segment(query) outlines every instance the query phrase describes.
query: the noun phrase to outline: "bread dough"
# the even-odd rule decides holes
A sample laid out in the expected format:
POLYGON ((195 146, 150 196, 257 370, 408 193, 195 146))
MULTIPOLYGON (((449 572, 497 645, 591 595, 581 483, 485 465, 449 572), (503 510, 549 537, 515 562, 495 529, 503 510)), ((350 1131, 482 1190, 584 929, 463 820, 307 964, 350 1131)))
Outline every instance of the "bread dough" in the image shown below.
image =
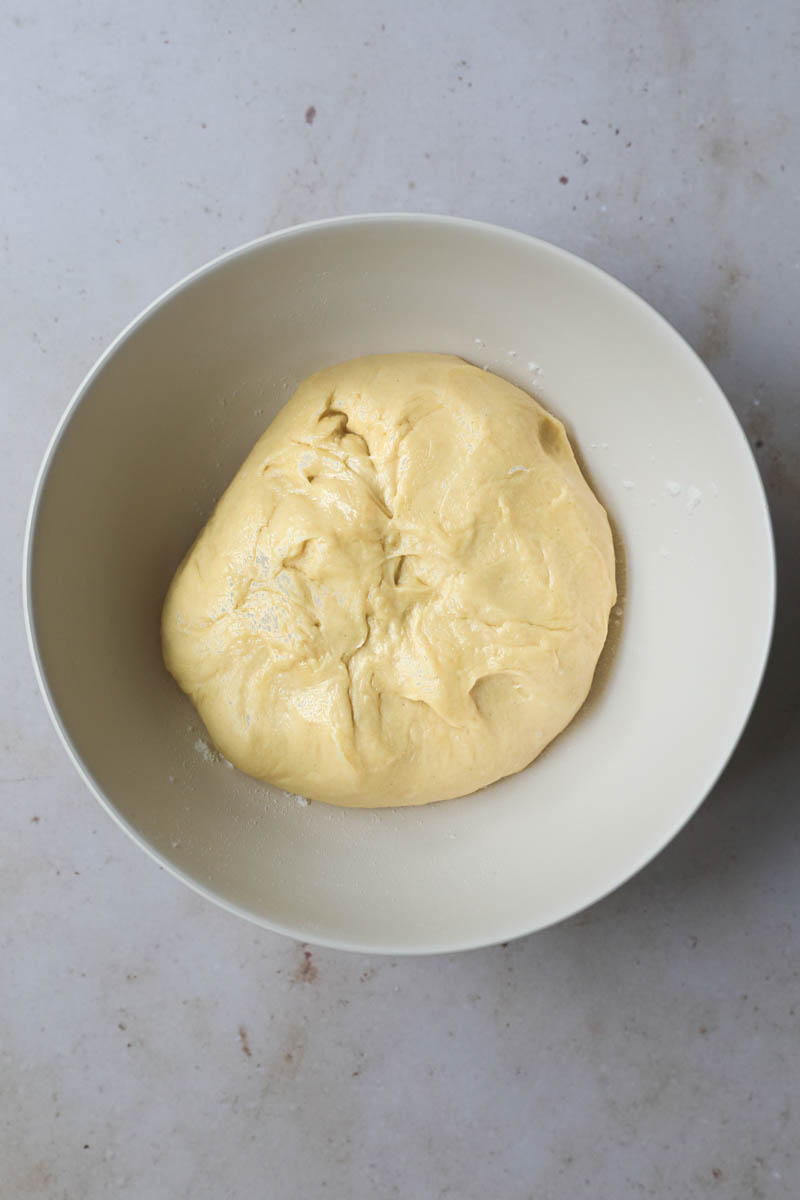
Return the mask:
POLYGON ((246 773, 312 799, 350 806, 416 805, 463 795, 526 766, 569 722, 587 696, 615 597, 615 562, 608 519, 577 466, 562 425, 526 393, 497 376, 450 355, 411 353, 365 357, 320 371, 302 384, 254 447, 175 575, 164 606, 162 635, 165 664, 193 701, 219 750, 246 773))

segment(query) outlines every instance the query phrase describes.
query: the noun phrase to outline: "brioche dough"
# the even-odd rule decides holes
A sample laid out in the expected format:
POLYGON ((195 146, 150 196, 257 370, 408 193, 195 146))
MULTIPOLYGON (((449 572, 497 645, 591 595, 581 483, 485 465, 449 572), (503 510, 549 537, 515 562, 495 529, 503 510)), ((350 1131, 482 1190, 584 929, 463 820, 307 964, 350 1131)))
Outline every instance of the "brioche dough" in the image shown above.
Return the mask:
POLYGON ((198 709, 216 746, 241 770, 291 791, 333 804, 369 807, 422 804, 465 794, 524 767, 570 722, 589 690, 615 596, 615 564, 608 519, 577 467, 562 425, 521 389, 451 355, 416 353, 365 357, 320 371, 305 381, 256 444, 174 577, 163 611, 162 636, 165 664, 198 709))

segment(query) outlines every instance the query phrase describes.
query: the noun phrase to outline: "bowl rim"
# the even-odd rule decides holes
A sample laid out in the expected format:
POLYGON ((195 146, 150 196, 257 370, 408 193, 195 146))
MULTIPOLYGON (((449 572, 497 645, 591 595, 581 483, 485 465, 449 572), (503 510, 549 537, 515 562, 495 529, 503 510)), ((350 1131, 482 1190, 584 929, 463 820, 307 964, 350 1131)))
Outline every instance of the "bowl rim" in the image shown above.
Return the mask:
POLYGON ((418 212, 369 212, 311 220, 258 236, 209 260, 168 287, 127 323, 91 366, 71 396, 49 440, 36 475, 25 525, 22 562, 22 595, 25 632, 34 671, 50 720, 75 770, 103 809, 152 860, 194 891, 221 908, 256 925, 306 944, 363 954, 430 955, 478 949, 530 935, 567 920, 616 891, 663 851, 695 814, 725 770, 748 723, 761 688, 771 648, 775 624, 777 568, 774 533, 765 487, 747 438, 737 416, 720 385, 694 348, 656 309, 623 282, 586 259, 547 240, 491 222, 442 214, 418 212), (696 360, 709 385, 718 395, 747 452, 758 498, 769 562, 766 597, 767 618, 760 631, 762 641, 750 699, 729 747, 713 759, 692 803, 670 825, 669 832, 630 863, 624 874, 600 893, 587 894, 556 915, 477 940, 463 937, 439 943, 389 942, 365 942, 309 933, 301 928, 270 919, 228 900, 191 876, 150 844, 113 804, 84 763, 62 721, 50 689, 39 646, 33 609, 32 566, 37 520, 45 483, 63 435, 88 389, 115 353, 147 319, 193 282, 236 259, 273 242, 286 241, 333 227, 379 226, 386 223, 450 227, 518 241, 521 245, 537 247, 599 278, 605 286, 618 290, 659 324, 664 335, 696 360))

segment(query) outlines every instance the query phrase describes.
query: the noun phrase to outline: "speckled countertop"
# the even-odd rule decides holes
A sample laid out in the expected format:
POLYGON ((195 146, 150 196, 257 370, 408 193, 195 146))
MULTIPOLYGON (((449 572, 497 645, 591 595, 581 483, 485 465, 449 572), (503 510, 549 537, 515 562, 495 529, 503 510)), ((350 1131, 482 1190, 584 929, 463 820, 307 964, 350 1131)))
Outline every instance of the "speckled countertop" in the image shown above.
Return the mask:
POLYGON ((800 740, 798 736, 800 440, 800 11, 793 0, 761 6, 705 0, 578 3, 325 4, 324 0, 116 5, 95 0, 0 4, 3 185, 2 620, 2 832, 0 836, 0 1196, 102 1199, 387 1197, 534 1200, 800 1196, 800 740), (623 889, 568 923, 510 946, 430 960, 364 958, 296 945, 223 914, 157 868, 104 815, 67 763, 36 690, 23 637, 18 577, 23 523, 37 463, 71 391, 111 337, 161 289, 225 248, 298 220, 355 211, 398 209, 459 213, 513 226, 566 246, 619 276, 663 312, 711 364, 741 418, 761 466, 773 510, 782 580, 775 649, 755 715, 726 773, 696 818, 660 857, 623 889))

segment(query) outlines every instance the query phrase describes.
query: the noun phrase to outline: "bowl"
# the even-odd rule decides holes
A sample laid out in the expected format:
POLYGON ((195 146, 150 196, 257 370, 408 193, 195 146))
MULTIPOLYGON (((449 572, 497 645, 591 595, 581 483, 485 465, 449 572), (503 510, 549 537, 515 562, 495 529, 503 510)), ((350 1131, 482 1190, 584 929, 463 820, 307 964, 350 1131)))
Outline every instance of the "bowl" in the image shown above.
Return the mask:
POLYGON ((304 941, 366 951, 421 953, 470 948, 527 934, 575 913, 622 883, 657 853, 691 816, 721 771, 744 726, 765 666, 774 611, 774 556, 767 504, 747 442, 723 394, 693 351, 647 304, 606 274, 561 249, 518 233, 470 221, 425 215, 370 215, 312 223, 262 238, 203 267, 157 300, 115 340, 74 395, 54 435, 37 479, 26 536, 25 611, 34 664, 51 717, 74 764, 99 801, 145 851, 202 894, 244 917, 304 941), (590 480, 609 513, 617 542, 619 599, 591 695, 576 719, 531 767, 471 796, 418 809, 352 810, 306 803, 233 770, 217 756, 198 718, 162 665, 159 638, 160 605, 175 568, 250 447, 302 378, 321 367, 366 353, 424 349, 458 354, 527 388, 563 421, 590 480))

